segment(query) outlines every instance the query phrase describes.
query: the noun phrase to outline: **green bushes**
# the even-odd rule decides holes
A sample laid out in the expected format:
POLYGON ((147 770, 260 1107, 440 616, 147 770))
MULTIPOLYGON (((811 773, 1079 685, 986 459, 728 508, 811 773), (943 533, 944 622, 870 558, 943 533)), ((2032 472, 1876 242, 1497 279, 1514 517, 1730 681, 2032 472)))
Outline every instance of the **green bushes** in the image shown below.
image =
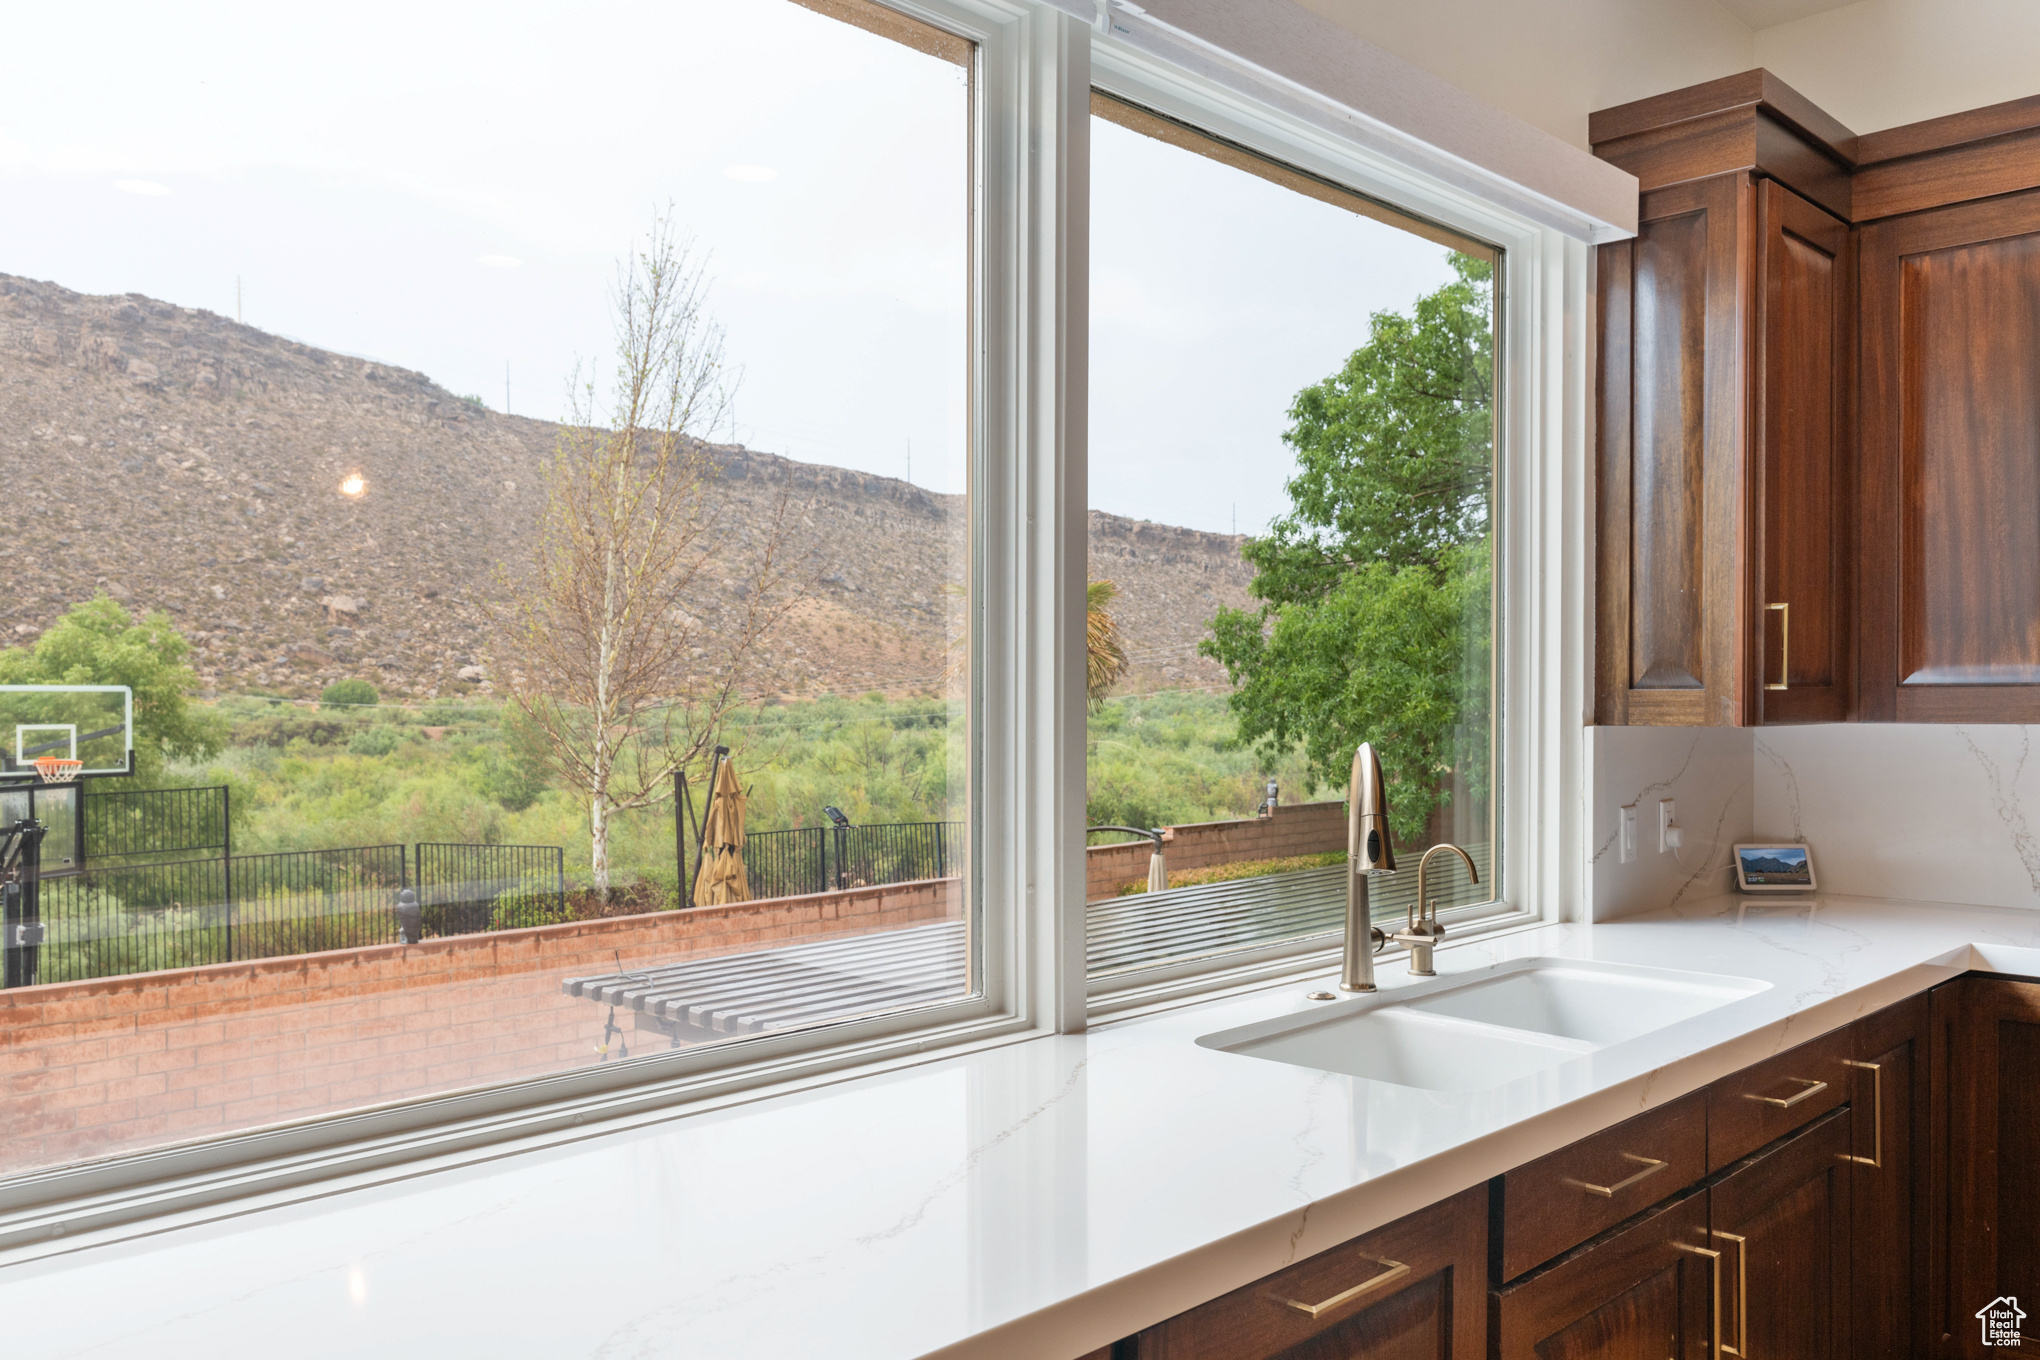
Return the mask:
POLYGON ((328 685, 321 693, 319 700, 322 707, 340 707, 373 706, 379 703, 378 691, 368 681, 357 678, 345 678, 328 685))

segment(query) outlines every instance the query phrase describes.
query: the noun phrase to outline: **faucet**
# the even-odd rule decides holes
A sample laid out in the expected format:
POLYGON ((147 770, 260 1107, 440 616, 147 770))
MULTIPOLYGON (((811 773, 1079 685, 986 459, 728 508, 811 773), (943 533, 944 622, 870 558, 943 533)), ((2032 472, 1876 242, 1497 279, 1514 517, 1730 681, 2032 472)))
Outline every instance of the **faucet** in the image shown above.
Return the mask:
POLYGON ((1369 904, 1369 880, 1374 876, 1397 872, 1388 824, 1388 805, 1380 763, 1369 743, 1361 743, 1355 752, 1349 789, 1349 869, 1346 906, 1345 941, 1340 991, 1365 993, 1375 991, 1373 955, 1387 943, 1383 932, 1372 925, 1369 904))
POLYGON ((1474 862, 1465 850, 1452 843, 1440 843, 1429 848, 1420 859, 1417 882, 1416 900, 1409 906, 1406 928, 1392 936, 1394 940, 1408 945, 1410 956, 1409 973, 1414 976, 1435 976, 1434 953, 1436 943, 1447 932, 1438 922, 1435 900, 1427 900, 1425 892, 1426 872, 1433 857, 1443 852, 1457 854, 1464 863, 1472 882, 1477 885, 1480 880, 1474 862))

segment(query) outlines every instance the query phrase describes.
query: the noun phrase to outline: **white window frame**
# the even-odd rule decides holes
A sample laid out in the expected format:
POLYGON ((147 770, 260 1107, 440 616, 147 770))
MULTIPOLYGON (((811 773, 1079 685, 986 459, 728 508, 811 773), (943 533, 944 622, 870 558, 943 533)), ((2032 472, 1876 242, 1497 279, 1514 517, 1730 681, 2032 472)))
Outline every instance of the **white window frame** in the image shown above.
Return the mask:
MULTIPOLYGON (((1454 939, 1574 918, 1580 900, 1586 676, 1587 423, 1593 252, 1587 227, 1569 234, 1360 142, 1351 135, 1351 115, 1334 104, 1113 8, 1092 44, 1093 83, 1097 90, 1501 249, 1496 286, 1496 696, 1500 863, 1495 901, 1440 913, 1454 939)), ((1338 968, 1342 938, 1319 935, 1087 981, 1087 1011, 1094 1021, 1338 968)))
POLYGON ((972 904, 978 923, 979 994, 968 1000, 559 1074, 38 1172, 0 1182, 0 1255, 41 1255, 273 1203, 579 1138, 987 1046, 1083 1029, 1093 1015, 1179 1000, 1323 966, 1324 941, 1133 977, 1095 994, 1085 975, 1085 746, 1084 639, 1090 95, 1095 86, 1503 248, 1497 426, 1502 448, 1498 625, 1505 903, 1484 927, 1573 918, 1583 876, 1588 552, 1586 443, 1591 369, 1592 223, 1568 232, 1515 209, 1501 181, 1484 197, 1462 171, 1429 173, 1403 150, 1368 144, 1350 111, 1282 80, 1081 0, 884 0, 894 8, 977 43, 974 126, 972 433, 972 904))

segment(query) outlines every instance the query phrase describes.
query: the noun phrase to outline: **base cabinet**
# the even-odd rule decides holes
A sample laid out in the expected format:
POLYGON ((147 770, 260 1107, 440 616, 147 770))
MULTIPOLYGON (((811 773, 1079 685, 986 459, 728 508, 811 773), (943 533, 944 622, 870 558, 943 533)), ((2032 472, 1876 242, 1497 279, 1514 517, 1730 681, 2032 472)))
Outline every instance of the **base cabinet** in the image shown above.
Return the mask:
POLYGON ((1707 1241, 1707 1196, 1702 1190, 1652 1212, 1628 1227, 1606 1235, 1494 1294, 1490 1319, 1498 1356, 1550 1360, 1586 1360, 1590 1357, 1664 1356, 1671 1360, 1709 1360, 1719 1313, 1719 1254, 1698 1248, 1707 1241))
POLYGON ((1141 1360, 1482 1360, 1487 1354, 1485 1319, 1488 1192, 1482 1185, 1162 1323, 1114 1349, 1141 1360))
POLYGON ((1937 1233, 1938 1354, 1984 1359, 2003 1354, 2009 1338, 1985 1345, 1985 1325, 1994 1323, 2029 1345, 2040 1345, 2040 984, 1973 975, 1946 985, 1933 992, 1935 1111, 1942 1125, 1932 1181, 1945 1237, 1937 1233))
POLYGON ((1852 1315, 1850 1188, 1851 1111, 1840 1109, 1782 1144, 1749 1158, 1727 1171, 1708 1191, 1710 1245, 1721 1252, 1723 1350, 1733 1343, 1737 1355, 1793 1357, 1797 1360, 1848 1360, 1856 1354, 1849 1341, 1852 1315))

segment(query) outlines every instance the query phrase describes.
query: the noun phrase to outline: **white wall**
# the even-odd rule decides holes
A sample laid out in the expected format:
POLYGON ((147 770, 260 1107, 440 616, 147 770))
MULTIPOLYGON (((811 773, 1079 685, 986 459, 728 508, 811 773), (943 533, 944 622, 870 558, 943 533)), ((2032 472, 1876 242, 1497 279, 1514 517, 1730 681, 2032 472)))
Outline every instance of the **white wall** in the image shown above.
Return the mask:
POLYGON ((1468 0, 1300 0, 1304 5, 1348 30, 1553 135, 1585 147, 1587 114, 1599 109, 1763 65, 1856 132, 1866 132, 2040 93, 2040 4, 2032 0, 1868 0, 1769 25, 1769 17, 1807 7, 1754 0, 1468 0))
POLYGON ((1447 0, 1300 0, 1306 6, 1361 37, 1564 140, 1585 148, 1588 112, 1737 72, 1755 65, 1751 29, 1712 0, 1447 0))
POLYGON ((1766 67, 1856 132, 1869 132, 2040 93, 2040 5, 2030 0, 1866 0, 1760 31, 1754 37, 1755 65, 1766 67))

